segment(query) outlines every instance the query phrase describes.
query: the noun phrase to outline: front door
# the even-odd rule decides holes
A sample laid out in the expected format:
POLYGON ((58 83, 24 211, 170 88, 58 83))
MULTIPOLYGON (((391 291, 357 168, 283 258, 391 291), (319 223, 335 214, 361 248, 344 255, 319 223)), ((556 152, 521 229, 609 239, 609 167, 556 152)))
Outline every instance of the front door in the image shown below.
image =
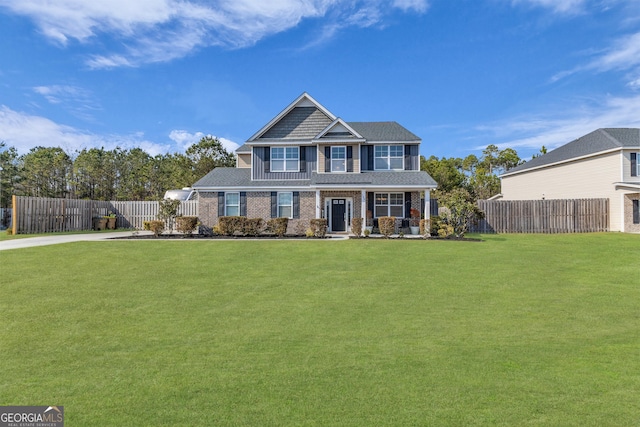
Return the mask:
POLYGON ((346 213, 346 199, 332 199, 331 210, 331 228, 333 232, 342 232, 346 231, 346 225, 345 221, 346 213))

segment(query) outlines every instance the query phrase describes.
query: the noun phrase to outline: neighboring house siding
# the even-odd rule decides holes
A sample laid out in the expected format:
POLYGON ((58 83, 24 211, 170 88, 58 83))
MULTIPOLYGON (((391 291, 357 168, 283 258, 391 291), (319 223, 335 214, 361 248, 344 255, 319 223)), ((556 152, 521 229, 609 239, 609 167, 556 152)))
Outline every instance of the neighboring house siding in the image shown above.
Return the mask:
POLYGON ((270 147, 261 147, 253 147, 254 158, 253 165, 253 180, 291 180, 310 179, 312 173, 316 170, 317 165, 316 146, 300 146, 300 162, 305 161, 304 172, 266 172, 266 159, 270 158, 270 147), (302 152, 304 149, 304 155, 302 152))
POLYGON ((315 107, 296 107, 260 137, 260 139, 266 139, 270 138, 283 139, 311 140, 328 126, 333 121, 315 107))
POLYGON ((613 183, 619 181, 621 177, 620 169, 621 161, 620 152, 615 152, 559 165, 547 167, 543 169, 530 171, 502 178, 502 192, 504 200, 570 199, 585 198, 610 198, 610 230, 621 230, 621 216, 622 208, 620 195, 615 190, 613 183))

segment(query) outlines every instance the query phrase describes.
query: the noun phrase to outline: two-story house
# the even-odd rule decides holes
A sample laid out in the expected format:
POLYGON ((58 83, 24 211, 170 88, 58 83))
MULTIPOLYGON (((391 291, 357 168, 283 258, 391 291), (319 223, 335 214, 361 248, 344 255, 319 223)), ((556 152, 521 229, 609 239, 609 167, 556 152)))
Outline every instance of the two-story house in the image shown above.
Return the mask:
POLYGON ((609 198, 610 231, 640 232, 640 128, 607 128, 596 130, 569 143, 512 169, 501 176, 503 200, 568 199, 591 198, 609 198))
POLYGON ((220 216, 243 216, 266 219, 280 217, 289 217, 289 232, 293 232, 300 221, 307 228, 310 219, 327 218, 330 232, 350 232, 351 218, 362 217, 364 226, 368 218, 374 220, 383 216, 394 216, 399 219, 409 218, 411 209, 420 210, 422 219, 429 216, 430 191, 438 185, 426 172, 420 171, 420 138, 395 122, 345 122, 304 92, 236 150, 237 164, 235 168, 216 168, 193 185, 199 201, 199 218, 204 225, 214 226, 220 216))

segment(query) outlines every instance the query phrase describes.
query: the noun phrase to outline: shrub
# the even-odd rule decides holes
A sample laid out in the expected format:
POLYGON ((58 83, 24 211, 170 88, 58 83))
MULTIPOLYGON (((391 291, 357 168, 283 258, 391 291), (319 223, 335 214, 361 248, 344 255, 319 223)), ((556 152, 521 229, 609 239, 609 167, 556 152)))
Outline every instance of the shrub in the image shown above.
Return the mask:
POLYGON ((150 222, 152 221, 143 221, 143 230, 148 231, 152 230, 151 229, 150 226, 150 222))
POLYGON ((13 229, 10 227, 6 229, 6 235, 8 236, 13 235, 13 229))
POLYGON ((274 234, 279 237, 285 236, 288 224, 288 218, 274 218, 267 221, 267 229, 274 234))
POLYGON ((262 231, 264 227, 264 222, 262 218, 245 218, 242 230, 244 235, 253 236, 258 236, 262 231))
POLYGON ((364 237, 366 238, 370 236, 371 232, 369 229, 365 229, 364 232, 364 237))
POLYGON ((237 216, 224 216, 219 218, 218 228, 220 234, 227 236, 232 236, 237 233, 244 234, 245 221, 246 219, 245 217, 237 216))
POLYGON ((149 228, 154 234, 157 238, 164 230, 165 225, 164 221, 160 220, 151 220, 153 221, 149 221, 149 228))
POLYGON ((378 222, 380 233, 384 236, 388 238, 390 235, 394 233, 395 229, 395 221, 397 219, 393 216, 389 216, 387 217, 382 217, 378 218, 378 222))
POLYGON ((431 220, 429 219, 421 219, 419 225, 420 229, 419 234, 426 238, 430 236, 431 234, 431 220))
POLYGON ((308 238, 314 237, 314 233, 312 229, 311 228, 307 228, 305 232, 305 236, 308 238))
POLYGON ((354 217, 352 220, 352 233, 356 236, 360 236, 362 232, 362 218, 357 217, 359 218, 354 217))
POLYGON ((195 230, 198 224, 198 218, 194 216, 181 216, 176 218, 176 228, 178 232, 183 232, 186 236, 190 236, 195 230))
POLYGON ((327 219, 314 219, 310 220, 310 227, 313 232, 313 235, 317 238, 324 238, 326 235, 328 222, 327 219))
POLYGON ((159 204, 159 212, 157 216, 158 219, 165 221, 167 228, 173 228, 173 223, 177 215, 177 212, 181 204, 180 200, 167 199, 163 199, 158 202, 159 204))

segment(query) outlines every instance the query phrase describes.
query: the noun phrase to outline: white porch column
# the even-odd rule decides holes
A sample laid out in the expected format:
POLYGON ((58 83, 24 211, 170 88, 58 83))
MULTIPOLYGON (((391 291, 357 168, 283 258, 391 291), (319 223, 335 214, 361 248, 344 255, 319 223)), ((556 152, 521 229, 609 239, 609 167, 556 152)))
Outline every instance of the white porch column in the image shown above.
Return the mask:
POLYGON ((366 192, 365 190, 361 190, 361 213, 363 231, 366 224, 366 215, 367 207, 366 192))
POLYGON ((318 219, 322 218, 321 217, 321 201, 320 190, 316 190, 316 214, 315 218, 318 219))
POLYGON ((424 215, 424 219, 430 219, 430 189, 426 189, 425 192, 425 200, 424 215))

